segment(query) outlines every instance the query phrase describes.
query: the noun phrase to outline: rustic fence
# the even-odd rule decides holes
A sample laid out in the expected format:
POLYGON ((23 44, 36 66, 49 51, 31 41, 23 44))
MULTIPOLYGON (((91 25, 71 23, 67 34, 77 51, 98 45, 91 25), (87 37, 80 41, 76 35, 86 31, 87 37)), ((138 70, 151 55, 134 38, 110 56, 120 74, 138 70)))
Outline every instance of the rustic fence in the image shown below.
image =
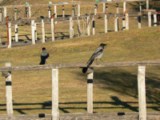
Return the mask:
POLYGON ((99 32, 98 31, 98 29, 99 23, 104 25, 100 26, 103 27, 103 31, 105 33, 110 32, 108 31, 113 31, 117 32, 123 30, 128 30, 132 27, 130 27, 130 22, 131 18, 135 19, 136 18, 137 19, 135 23, 136 23, 139 29, 143 27, 142 23, 143 19, 149 18, 148 19, 148 25, 149 27, 158 25, 160 20, 159 21, 159 16, 160 14, 154 10, 150 10, 149 7, 146 6, 147 9, 143 10, 142 8, 142 4, 139 4, 139 12, 135 13, 132 13, 128 12, 127 5, 128 2, 133 2, 138 1, 139 3, 144 2, 146 1, 142 0, 134 0, 130 1, 122 0, 118 2, 113 1, 103 2, 98 4, 92 3, 90 3, 90 6, 92 6, 92 11, 87 14, 82 14, 81 10, 81 6, 85 4, 86 3, 74 2, 64 2, 56 3, 52 4, 52 3, 41 5, 38 6, 46 8, 48 7, 48 16, 41 14, 41 17, 35 18, 38 16, 32 16, 31 13, 31 8, 29 7, 35 7, 39 5, 34 5, 32 6, 28 4, 24 5, 14 6, 6 6, 0 7, 0 20, 8 23, 6 24, 6 25, 2 24, 2 31, 7 31, 7 35, 4 35, 4 34, 0 36, 1 47, 6 47, 10 48, 13 46, 20 45, 35 44, 39 42, 41 42, 37 40, 41 40, 42 44, 48 40, 54 41, 58 39, 70 38, 87 35, 87 36, 94 35, 99 32), (18 20, 17 9, 19 8, 25 8, 25 15, 26 13, 25 18, 18 20), (16 6, 16 10, 14 9, 14 17, 13 21, 11 18, 13 17, 8 18, 7 15, 7 9, 11 8, 15 8, 16 6), (108 10, 108 4, 110 4, 111 3, 116 4, 116 9, 115 13, 109 13, 108 10), (18 28, 22 26, 23 25, 30 25, 29 31, 26 27, 25 29, 25 33, 29 34, 29 37, 23 33, 23 34, 19 35, 20 31, 22 30, 18 28), (57 26, 61 26, 63 24, 69 28, 64 28, 68 30, 61 29, 61 32, 60 29, 59 31, 57 26), (71 5, 68 9, 70 10, 65 12, 65 10, 64 6, 67 6, 65 5, 71 5), (123 2, 123 10, 120 10, 119 4, 121 4, 119 2, 123 2), (19 43, 20 39, 24 39, 24 35, 27 39, 28 40, 23 40, 24 42, 23 43, 19 43), (62 13, 58 13, 58 9, 60 6, 61 12, 62 13), (50 33, 49 37, 47 37, 46 33, 50 33), (51 11, 52 7, 54 7, 54 11, 53 12, 51 11), (113 24, 112 27, 109 27, 110 24, 113 24), (62 36, 57 35, 59 32, 62 36), (5 38, 7 42, 3 42, 5 38), (66 17, 66 13, 68 11, 67 15, 66 17), (103 8, 100 10, 98 9, 103 8), (72 9, 69 8, 72 7, 72 9), (5 26, 7 25, 7 28, 5 26), (100 6, 99 8, 97 7, 100 6), (45 27, 48 26, 47 28, 45 27), (14 33, 13 31, 14 28, 14 33))
MULTIPOLYGON (((50 65, 46 65, 26 66, 22 66, 12 67, 10 63, 7 63, 5 66, 0 68, 0 73, 1 71, 6 80, 6 96, 7 114, 9 119, 14 119, 13 109, 12 96, 12 71, 19 71, 43 70, 51 69, 52 71, 52 75, 51 73, 52 79, 52 110, 51 114, 52 116, 52 120, 58 120, 60 115, 59 112, 59 69, 64 68, 82 68, 86 65, 82 64, 62 64, 50 65)), ((93 82, 94 70, 91 68, 100 68, 105 67, 107 68, 112 67, 110 68, 117 67, 136 66, 138 66, 137 80, 138 86, 138 91, 139 111, 139 120, 147 120, 146 100, 146 96, 145 79, 145 72, 146 66, 160 66, 160 61, 137 61, 133 62, 121 62, 105 63, 101 65, 92 65, 87 74, 87 112, 92 114, 93 112, 93 82)))

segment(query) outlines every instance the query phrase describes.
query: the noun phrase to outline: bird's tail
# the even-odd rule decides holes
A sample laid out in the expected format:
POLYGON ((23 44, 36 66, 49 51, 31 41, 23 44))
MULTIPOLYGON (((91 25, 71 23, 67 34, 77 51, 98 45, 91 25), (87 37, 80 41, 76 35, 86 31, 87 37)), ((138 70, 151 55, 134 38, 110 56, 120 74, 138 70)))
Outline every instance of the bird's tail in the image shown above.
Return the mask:
POLYGON ((91 64, 93 63, 94 59, 92 59, 88 62, 87 66, 82 68, 82 73, 86 73, 91 64))

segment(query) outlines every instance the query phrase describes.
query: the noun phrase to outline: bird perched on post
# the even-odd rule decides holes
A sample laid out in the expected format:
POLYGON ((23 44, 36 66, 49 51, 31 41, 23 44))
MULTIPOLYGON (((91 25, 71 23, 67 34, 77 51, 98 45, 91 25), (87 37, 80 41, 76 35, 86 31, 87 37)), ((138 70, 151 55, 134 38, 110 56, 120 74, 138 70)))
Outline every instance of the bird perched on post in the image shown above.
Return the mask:
POLYGON ((88 69, 90 66, 94 61, 95 60, 101 59, 102 55, 103 57, 103 52, 106 45, 107 44, 101 43, 97 49, 95 51, 90 58, 87 63, 87 66, 82 68, 82 72, 85 73, 86 73, 88 69))

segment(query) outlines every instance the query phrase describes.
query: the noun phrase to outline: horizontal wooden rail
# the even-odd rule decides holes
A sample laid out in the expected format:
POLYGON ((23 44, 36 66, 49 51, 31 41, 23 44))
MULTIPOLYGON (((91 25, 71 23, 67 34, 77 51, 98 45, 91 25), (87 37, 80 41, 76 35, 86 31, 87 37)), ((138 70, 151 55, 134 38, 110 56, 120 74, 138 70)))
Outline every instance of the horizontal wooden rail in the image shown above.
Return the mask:
MULTIPOLYGON (((43 70, 57 68, 81 68, 86 66, 86 64, 82 63, 69 63, 67 64, 57 64, 41 65, 33 65, 23 66, 3 67, 0 68, 0 72, 5 71, 16 71, 25 70, 23 71, 32 70, 43 70)), ((143 65, 158 66, 160 65, 160 60, 156 60, 154 61, 137 61, 121 62, 110 62, 97 65, 92 65, 91 67, 99 68, 104 67, 125 67, 134 66, 143 65)))

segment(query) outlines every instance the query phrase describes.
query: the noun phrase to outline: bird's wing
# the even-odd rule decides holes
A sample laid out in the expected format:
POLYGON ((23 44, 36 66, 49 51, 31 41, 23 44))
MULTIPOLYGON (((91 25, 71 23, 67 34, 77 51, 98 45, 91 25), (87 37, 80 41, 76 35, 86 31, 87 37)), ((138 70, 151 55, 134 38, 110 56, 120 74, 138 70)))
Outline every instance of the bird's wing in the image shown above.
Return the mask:
POLYGON ((94 60, 103 50, 104 49, 100 46, 101 47, 98 47, 94 53, 92 55, 88 61, 87 64, 88 67, 92 64, 94 60))

